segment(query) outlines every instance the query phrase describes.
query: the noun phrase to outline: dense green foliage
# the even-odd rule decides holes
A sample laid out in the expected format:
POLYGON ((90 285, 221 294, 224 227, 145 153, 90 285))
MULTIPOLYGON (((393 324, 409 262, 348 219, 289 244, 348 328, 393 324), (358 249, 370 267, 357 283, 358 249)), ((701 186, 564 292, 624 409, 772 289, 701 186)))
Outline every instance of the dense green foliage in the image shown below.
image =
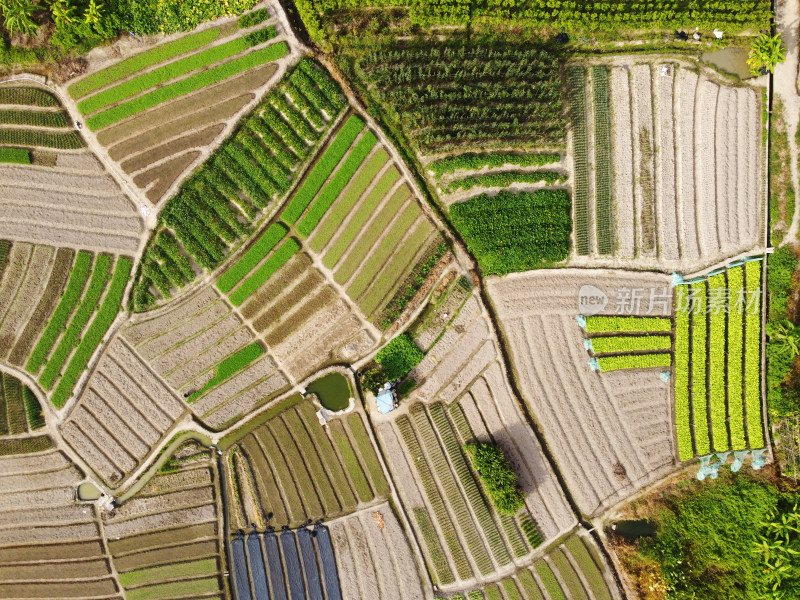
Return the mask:
POLYGON ((121 26, 138 34, 151 34, 159 32, 170 33, 191 30, 204 21, 212 20, 224 16, 239 14, 255 5, 256 0, 218 0, 203 2, 188 2, 177 0, 110 0, 110 8, 120 16, 121 26))
POLYGON ((671 350, 671 337, 664 335, 647 335, 643 336, 614 336, 596 337, 591 340, 594 353, 616 353, 638 351, 667 350, 671 350))
POLYGON ((569 107, 573 136, 574 171, 575 175, 574 186, 576 244, 577 253, 581 255, 588 255, 590 251, 590 224, 589 207, 591 200, 590 195, 588 154, 589 148, 586 101, 585 67, 572 67, 567 70, 567 91, 569 102, 569 107))
POLYGON ((409 372, 412 369, 421 362, 424 357, 423 352, 418 348, 409 335, 404 333, 394 338, 383 348, 375 355, 375 362, 381 366, 384 376, 387 381, 393 381, 405 377, 409 372))
POLYGON ((239 27, 243 29, 251 27, 261 23, 269 18, 269 12, 267 8, 261 8, 241 16, 238 21, 239 27))
POLYGON ((298 241, 293 238, 289 238, 254 272, 230 295, 230 301, 235 306, 239 306, 262 285, 300 249, 300 245, 298 241))
POLYGON ((548 185, 552 185, 564 182, 568 177, 563 173, 548 171, 503 171, 503 172, 472 175, 451 182, 445 186, 445 190, 449 192, 460 190, 468 190, 474 187, 508 187, 514 183, 535 184, 542 183, 548 185))
POLYGON ((255 51, 222 64, 197 73, 186 78, 153 90, 126 102, 112 107, 99 113, 87 119, 87 126, 93 130, 97 130, 140 112, 210 85, 224 80, 254 67, 283 57, 288 51, 288 47, 285 42, 281 42, 255 51))
POLYGON ((660 354, 624 355, 606 356, 597 358, 601 373, 624 369, 659 368, 668 368, 671 364, 671 355, 668 353, 660 354))
POLYGON ((543 166, 560 161, 560 155, 551 153, 535 154, 525 154, 499 153, 465 153, 440 159, 428 164, 426 168, 438 176, 460 170, 474 171, 484 167, 497 168, 506 165, 512 165, 522 167, 543 166))
POLYGON ((31 164, 30 151, 26 149, 18 148, 4 148, 0 147, 0 163, 29 164, 31 164))
MULTIPOLYGON (((657 564, 666 583, 668 597, 677 600, 750 600, 782 597, 769 594, 767 587, 771 579, 771 569, 765 567, 761 553, 764 540, 774 544, 774 532, 779 529, 766 523, 779 523, 785 515, 792 523, 795 503, 799 500, 795 494, 782 494, 772 485, 744 471, 734 475, 724 470, 717 480, 700 482, 691 481, 663 494, 651 519, 656 523, 656 535, 652 538, 640 538, 637 544, 638 555, 657 564)), ((797 598, 798 580, 797 576, 785 579, 779 589, 785 592, 784 598, 797 598)), ((790 573, 796 573, 800 563, 797 555, 790 556, 790 573)), ((797 533, 789 531, 789 545, 796 545, 797 533)))
POLYGON ((670 318, 652 317, 614 316, 591 316, 586 318, 586 330, 590 333, 613 332, 647 332, 670 331, 672 327, 670 318))
POLYGON ((614 250, 614 220, 612 198, 611 135, 608 70, 603 66, 592 67, 593 94, 594 98, 594 142, 595 164, 594 172, 595 176, 596 219, 596 229, 598 250, 599 254, 611 254, 614 250))
POLYGON ((568 193, 563 190, 541 190, 531 193, 514 193, 502 191, 494 197, 484 194, 451 206, 450 215, 456 229, 463 238, 484 274, 502 274, 549 266, 567 258, 571 231, 571 205, 568 193))
POLYGON ((40 130, 24 129, 2 128, 0 131, 0 144, 5 145, 52 148, 57 149, 78 149, 84 147, 83 139, 74 131, 68 131, 60 132, 40 130))
POLYGON ((769 258, 767 282, 768 292, 768 319, 767 330, 768 338, 766 347, 767 359, 767 402, 771 416, 776 419, 791 413, 800 411, 800 381, 794 375, 797 371, 797 357, 791 348, 786 348, 785 337, 793 338, 798 330, 789 319, 788 302, 793 286, 793 277, 798 267, 798 259, 789 245, 778 248, 769 258))
POLYGON ((558 56, 550 48, 496 43, 489 45, 430 41, 423 44, 408 46, 387 46, 358 56, 356 71, 377 94, 377 101, 388 108, 388 115, 417 149, 424 153, 460 148, 559 146, 564 144, 565 128, 562 112, 558 56))
POLYGON ((249 365, 264 353, 264 349, 259 343, 254 342, 224 359, 217 367, 214 377, 207 382, 202 388, 192 393, 186 401, 190 403, 196 400, 203 395, 206 391, 228 379, 249 365))
POLYGON ((70 125, 65 112, 60 112, 24 110, 0 110, 0 124, 7 125, 27 125, 41 127, 50 127, 54 128, 63 127, 67 127, 70 125))
POLYGON ((517 477, 499 445, 495 443, 474 441, 465 445, 465 449, 472 459, 473 464, 489 497, 499 512, 506 514, 513 515, 524 506, 524 498, 518 484, 517 477))
POLYGON ((253 269, 277 244, 285 235, 289 231, 282 223, 276 223, 271 226, 247 252, 218 279, 217 286, 223 293, 227 293, 253 269))
POLYGON ((0 104, 7 105, 27 105, 43 107, 53 107, 60 106, 58 99, 48 91, 40 88, 32 87, 14 87, 6 85, 0 87, 0 104))

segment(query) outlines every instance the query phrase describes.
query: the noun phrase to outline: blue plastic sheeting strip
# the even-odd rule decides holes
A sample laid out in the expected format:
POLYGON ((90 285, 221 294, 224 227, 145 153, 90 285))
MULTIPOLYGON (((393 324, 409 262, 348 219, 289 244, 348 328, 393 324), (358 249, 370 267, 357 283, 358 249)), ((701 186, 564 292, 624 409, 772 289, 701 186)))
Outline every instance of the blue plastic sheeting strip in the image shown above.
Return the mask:
POLYGON ((671 372, 669 371, 662 371, 659 375, 660 380, 665 383, 669 382, 671 376, 671 372))
POLYGON ((262 535, 266 552, 266 556, 273 596, 274 600, 288 600, 283 565, 281 559, 278 543, 278 538, 274 533, 269 532, 262 535))
POLYGON ((738 267, 742 265, 747 261, 743 260, 739 260, 734 262, 727 265, 726 264, 727 269, 732 269, 738 267))
POLYGON ((591 339, 584 339, 584 346, 587 351, 592 352, 593 352, 593 347, 591 339))
POLYGON ((323 573, 326 593, 329 600, 342 600, 340 585, 338 577, 338 571, 329 531, 326 526, 322 525, 315 528, 317 534, 315 538, 323 573))
POLYGON ((293 600, 306 600, 305 587, 294 532, 290 531, 286 531, 281 534, 280 539, 286 570, 288 576, 290 596, 293 600))
POLYGON ((256 600, 270 600, 270 595, 268 587, 267 578, 262 550, 257 532, 253 531, 247 537, 247 548, 249 560, 249 566, 252 577, 254 591, 256 600))
POLYGON ((251 595, 250 582, 249 582, 247 566, 247 558, 245 552, 245 542, 243 537, 240 536, 231 541, 231 548, 234 566, 235 591, 237 600, 251 600, 251 595))
POLYGON ((756 256, 752 257, 746 257, 743 259, 743 262, 755 261, 761 261, 763 260, 763 256, 756 256))
POLYGON ((578 315, 577 314, 576 319, 580 327, 581 327, 586 330, 586 317, 582 315, 578 315))
POLYGON ((683 279, 682 275, 681 275, 677 273, 673 273, 672 276, 671 287, 676 287, 677 285, 681 285, 685 283, 684 279, 683 279))
POLYGON ((588 362, 589 366, 592 371, 599 371, 600 369, 599 361, 595 358, 590 358, 588 362))
POLYGON ((309 600, 324 600, 316 554, 310 532, 307 528, 303 527, 297 530, 297 538, 303 565, 309 600))
POLYGON ((705 276, 707 277, 711 277, 715 275, 720 274, 725 272, 725 268, 721 268, 710 272, 705 276))

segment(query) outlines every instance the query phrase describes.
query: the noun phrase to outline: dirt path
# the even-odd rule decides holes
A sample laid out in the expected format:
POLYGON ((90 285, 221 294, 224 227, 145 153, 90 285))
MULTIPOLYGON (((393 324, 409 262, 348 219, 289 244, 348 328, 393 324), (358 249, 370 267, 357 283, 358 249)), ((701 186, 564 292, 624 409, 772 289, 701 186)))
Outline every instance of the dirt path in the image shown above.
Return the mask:
MULTIPOLYGON (((800 23, 800 3, 792 0, 783 0, 776 3, 776 21, 777 31, 781 33, 786 49, 786 61, 776 66, 773 80, 775 93, 779 95, 781 101, 785 107, 784 116, 790 152, 790 164, 791 182, 796 194, 800 189, 800 173, 798 167, 798 146, 796 136, 800 119, 800 96, 797 92, 798 58, 798 23, 800 23)), ((792 222, 783 243, 795 239, 800 229, 800 205, 796 204, 792 222)))

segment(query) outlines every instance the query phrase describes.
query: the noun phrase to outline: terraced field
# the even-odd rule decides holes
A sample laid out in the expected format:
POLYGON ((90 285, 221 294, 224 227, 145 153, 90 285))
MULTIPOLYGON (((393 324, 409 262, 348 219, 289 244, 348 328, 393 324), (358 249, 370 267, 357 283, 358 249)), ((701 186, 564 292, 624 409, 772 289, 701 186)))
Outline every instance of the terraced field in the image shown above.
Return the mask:
MULTIPOLYGON (((202 388, 217 375, 217 367, 224 360, 255 341, 255 336, 212 287, 205 287, 164 308, 133 319, 121 332, 122 338, 170 387, 185 398, 202 388)), ((190 408, 194 414, 212 428, 220 428, 269 400, 287 387, 290 381, 267 353, 239 372, 191 400, 190 408)))
POLYGON ((315 415, 316 408, 312 402, 297 395, 271 408, 266 414, 264 423, 236 443, 229 453, 229 484, 236 502, 231 520, 231 529, 248 528, 249 524, 297 527, 308 519, 329 518, 353 512, 357 508, 389 496, 389 487, 361 415, 356 412, 330 422, 329 427, 323 428, 315 415))
POLYGON ((42 408, 34 392, 15 377, 7 373, 0 373, 0 436, 13 436, 17 439, 25 440, 17 436, 28 433, 32 434, 45 426, 45 419, 42 408))
POLYGON ((642 289, 638 314, 670 316, 672 295, 668 276, 599 270, 589 275, 585 270, 565 269, 554 272, 531 272, 488 281, 489 294, 497 312, 524 398, 543 431, 562 473, 580 509, 588 515, 596 512, 654 480, 677 462, 677 451, 673 441, 670 386, 658 377, 662 369, 615 370, 598 377, 590 371, 584 343, 584 331, 577 322, 579 289, 590 283, 608 295, 609 303, 605 310, 613 315, 615 308, 626 305, 618 295, 619 290, 642 289), (651 308, 650 289, 655 295, 651 308))
POLYGON ((376 428, 401 498, 408 512, 413 515, 429 567, 437 583, 446 586, 473 581, 526 556, 544 540, 552 539, 572 527, 575 521, 534 436, 527 427, 497 360, 495 341, 477 298, 472 296, 457 310, 444 333, 430 349, 423 360, 409 375, 419 385, 410 395, 411 409, 392 423, 384 417, 376 428), (492 440, 500 445, 513 465, 525 497, 525 508, 513 518, 496 512, 485 496, 475 473, 460 447, 471 439, 492 440))
POLYGON ((7 598, 122 598, 121 591, 112 574, 102 538, 97 509, 93 505, 75 504, 75 485, 84 478, 60 451, 47 450, 42 452, 13 456, 0 456, 0 485, 4 493, 0 502, 0 596, 7 598))
POLYGON ((128 599, 139 600, 183 598, 189 593, 194 597, 222 598, 226 596, 226 587, 223 577, 221 541, 218 520, 221 511, 216 467, 211 453, 190 441, 181 447, 170 461, 135 495, 112 513, 103 513, 104 529, 113 563, 128 599))
POLYGON ((698 72, 696 65, 679 61, 666 63, 647 63, 611 67, 571 68, 567 73, 572 117, 575 172, 575 198, 576 264, 609 265, 612 259, 624 259, 638 266, 667 270, 693 271, 761 244, 761 143, 759 98, 753 88, 727 86, 703 68, 698 72))

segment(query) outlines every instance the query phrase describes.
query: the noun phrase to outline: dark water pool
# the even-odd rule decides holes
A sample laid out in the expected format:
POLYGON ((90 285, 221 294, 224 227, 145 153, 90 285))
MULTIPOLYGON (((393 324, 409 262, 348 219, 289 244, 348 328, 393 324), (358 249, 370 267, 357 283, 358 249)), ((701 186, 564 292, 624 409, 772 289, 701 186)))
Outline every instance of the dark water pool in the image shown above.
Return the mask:
POLYGON ((311 383, 307 388, 307 392, 316 394, 324 407, 332 411, 338 411, 347 408, 351 394, 349 383, 346 377, 339 373, 335 372, 327 375, 311 383))

